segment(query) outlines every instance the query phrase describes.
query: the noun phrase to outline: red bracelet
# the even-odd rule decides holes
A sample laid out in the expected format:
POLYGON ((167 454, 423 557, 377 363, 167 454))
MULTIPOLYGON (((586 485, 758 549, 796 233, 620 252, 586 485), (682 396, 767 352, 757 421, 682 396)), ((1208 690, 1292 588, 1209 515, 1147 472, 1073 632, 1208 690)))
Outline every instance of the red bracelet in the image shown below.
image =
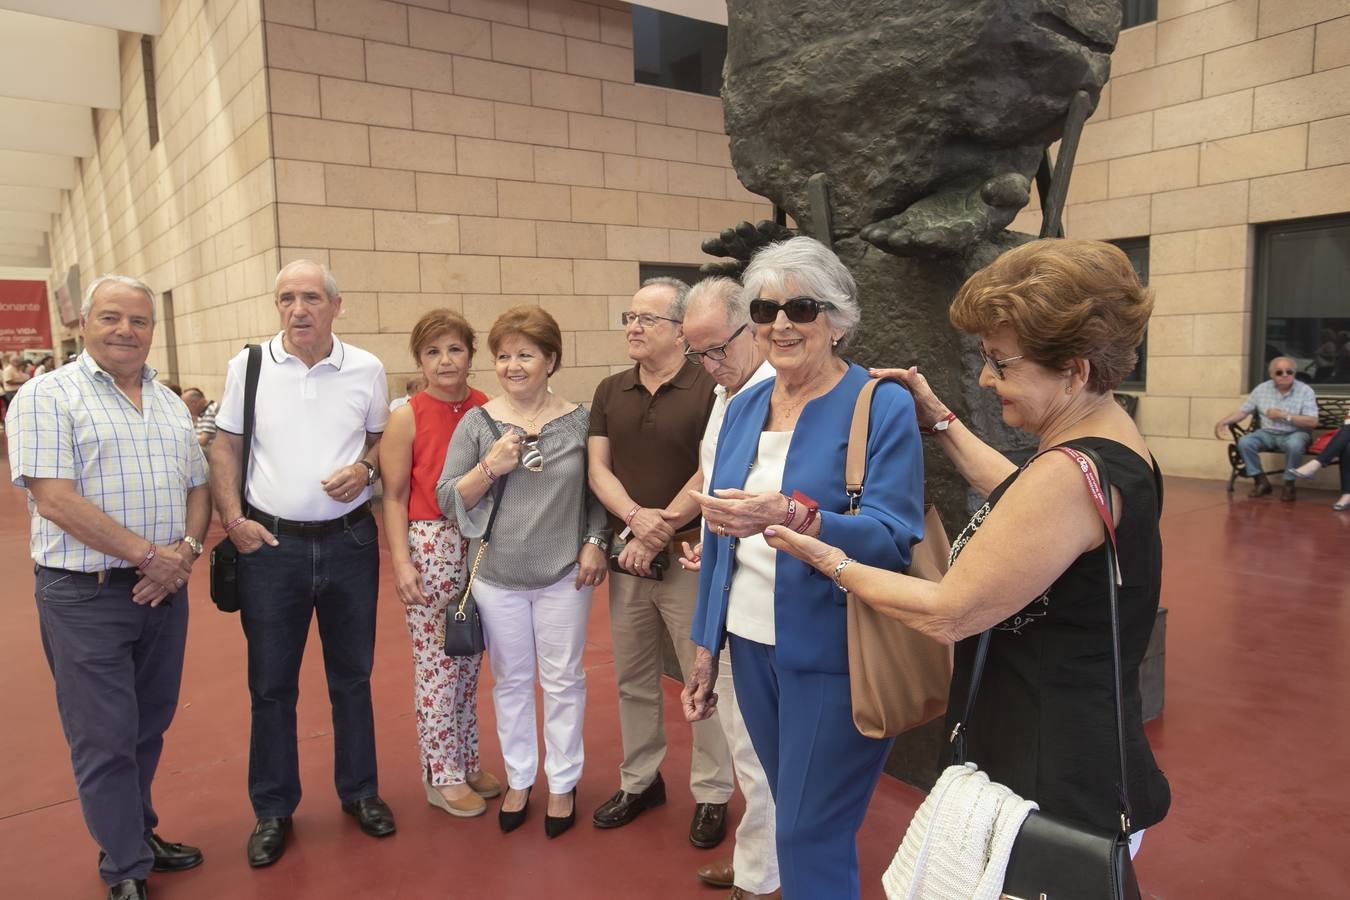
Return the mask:
POLYGON ((635 505, 631 511, 624 517, 625 526, 631 527, 633 519, 642 508, 640 505, 635 505))
POLYGON ((227 534, 239 525, 248 520, 246 517, 241 515, 225 525, 225 531, 227 534))
POLYGON ((478 466, 490 483, 496 483, 497 478, 485 461, 480 460, 478 466))
POLYGON ((798 527, 794 527, 794 530, 804 534, 818 513, 819 508, 819 504, 808 496, 798 491, 794 491, 792 497, 795 500, 805 508, 806 514, 803 523, 798 527))
POLYGON ((796 515, 797 507, 797 501, 792 496, 787 498, 787 511, 782 525, 790 527, 796 515))
POLYGON ((137 572, 142 571, 153 561, 156 556, 156 548, 152 543, 141 561, 136 567, 137 572))

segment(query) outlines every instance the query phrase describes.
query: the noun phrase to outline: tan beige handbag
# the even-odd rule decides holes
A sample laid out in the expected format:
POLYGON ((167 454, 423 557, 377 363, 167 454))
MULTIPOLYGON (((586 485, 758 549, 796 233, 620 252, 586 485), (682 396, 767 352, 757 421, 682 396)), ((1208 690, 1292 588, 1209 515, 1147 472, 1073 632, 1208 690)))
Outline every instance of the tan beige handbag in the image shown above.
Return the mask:
MULTIPOLYGON (((874 738, 891 737, 936 718, 945 712, 952 672, 952 647, 938 642, 867 605, 849 593, 846 604, 848 654, 853 720, 861 735, 874 738)), ((850 431, 844 479, 851 500, 849 513, 856 514, 863 488, 866 465, 866 447, 873 393, 881 378, 869 381, 858 395, 850 431)), ((912 547, 912 563, 906 574, 932 581, 940 581, 947 570, 950 544, 936 507, 928 505, 924 517, 924 539, 912 547)))

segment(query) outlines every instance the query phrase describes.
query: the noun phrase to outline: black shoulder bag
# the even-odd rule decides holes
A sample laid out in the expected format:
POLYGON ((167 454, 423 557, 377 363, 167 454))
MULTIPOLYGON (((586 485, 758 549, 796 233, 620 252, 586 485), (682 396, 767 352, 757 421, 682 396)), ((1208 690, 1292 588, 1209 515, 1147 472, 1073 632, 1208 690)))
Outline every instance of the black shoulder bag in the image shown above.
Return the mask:
MULTIPOLYGON (((238 563, 240 554, 227 534, 223 539, 212 548, 210 558, 210 593, 212 601, 221 612, 230 613, 239 611, 238 563)), ((241 511, 246 504, 246 489, 255 414, 256 396, 260 374, 262 345, 249 344, 247 348, 248 354, 245 379, 242 444, 243 452, 240 476, 241 511)))
MULTIPOLYGON (((1120 583, 1108 474, 1099 456, 1089 448, 1055 447, 1073 457, 1082 470, 1105 529, 1109 604, 1112 639, 1115 719, 1120 781, 1117 790, 1120 813, 1119 828, 1108 831, 1038 811, 1030 812, 1016 837, 1006 871, 1003 892, 1007 898, 1074 898, 1078 900, 1139 900, 1140 892, 1129 854, 1130 810, 1124 738, 1119 614, 1117 588, 1120 583), (1088 461, 1095 465, 1098 475, 1094 478, 1088 461)), ((952 732, 954 765, 965 762, 965 737, 963 726, 970 720, 990 640, 989 630, 981 636, 973 665, 971 683, 962 720, 952 732)))
MULTIPOLYGON (((503 491, 508 475, 498 477, 492 490, 494 503, 487 525, 467 576, 458 603, 446 609, 443 625, 443 643, 445 655, 453 657, 470 657, 482 653, 486 647, 481 621, 472 592, 473 583, 482 560, 487 549, 492 528, 500 508, 503 491)), ((485 420, 495 439, 500 439, 501 433, 491 416, 481 407, 476 407, 485 420)))

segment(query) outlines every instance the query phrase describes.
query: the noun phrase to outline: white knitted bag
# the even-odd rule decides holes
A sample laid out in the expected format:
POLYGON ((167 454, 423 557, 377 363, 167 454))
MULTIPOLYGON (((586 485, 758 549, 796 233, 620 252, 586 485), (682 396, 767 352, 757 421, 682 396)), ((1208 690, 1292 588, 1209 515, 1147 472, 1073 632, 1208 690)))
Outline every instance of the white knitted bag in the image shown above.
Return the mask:
POLYGON ((887 900, 999 900, 1012 846, 1027 815, 1038 807, 1035 802, 1023 799, 1004 786, 993 782, 972 763, 948 766, 913 817, 893 860, 882 878, 887 900))

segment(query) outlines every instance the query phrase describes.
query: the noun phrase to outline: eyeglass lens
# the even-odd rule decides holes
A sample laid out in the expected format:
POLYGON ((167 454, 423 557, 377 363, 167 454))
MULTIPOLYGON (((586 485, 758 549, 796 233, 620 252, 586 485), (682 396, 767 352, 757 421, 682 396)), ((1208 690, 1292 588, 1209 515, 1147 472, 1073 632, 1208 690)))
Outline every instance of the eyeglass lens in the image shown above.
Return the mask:
POLYGON ((1279 376, 1287 375, 1291 375, 1295 374, 1295 370, 1291 369, 1275 369, 1273 374, 1279 376))
POLYGON ((543 456, 538 446, 539 438, 538 434, 528 434, 523 438, 521 464, 528 470, 532 472, 541 472, 543 467, 543 456))
POLYGON ((729 345, 744 331, 747 326, 742 324, 723 344, 710 347, 702 351, 698 351, 691 349, 685 349, 684 356, 695 364, 701 364, 703 357, 719 362, 727 358, 729 345))
POLYGON ((769 324, 775 320, 779 311, 782 310, 790 321, 801 324, 814 322, 822 309, 833 309, 835 305, 808 297, 791 298, 782 304, 760 298, 750 302, 750 318, 757 324, 769 324))

